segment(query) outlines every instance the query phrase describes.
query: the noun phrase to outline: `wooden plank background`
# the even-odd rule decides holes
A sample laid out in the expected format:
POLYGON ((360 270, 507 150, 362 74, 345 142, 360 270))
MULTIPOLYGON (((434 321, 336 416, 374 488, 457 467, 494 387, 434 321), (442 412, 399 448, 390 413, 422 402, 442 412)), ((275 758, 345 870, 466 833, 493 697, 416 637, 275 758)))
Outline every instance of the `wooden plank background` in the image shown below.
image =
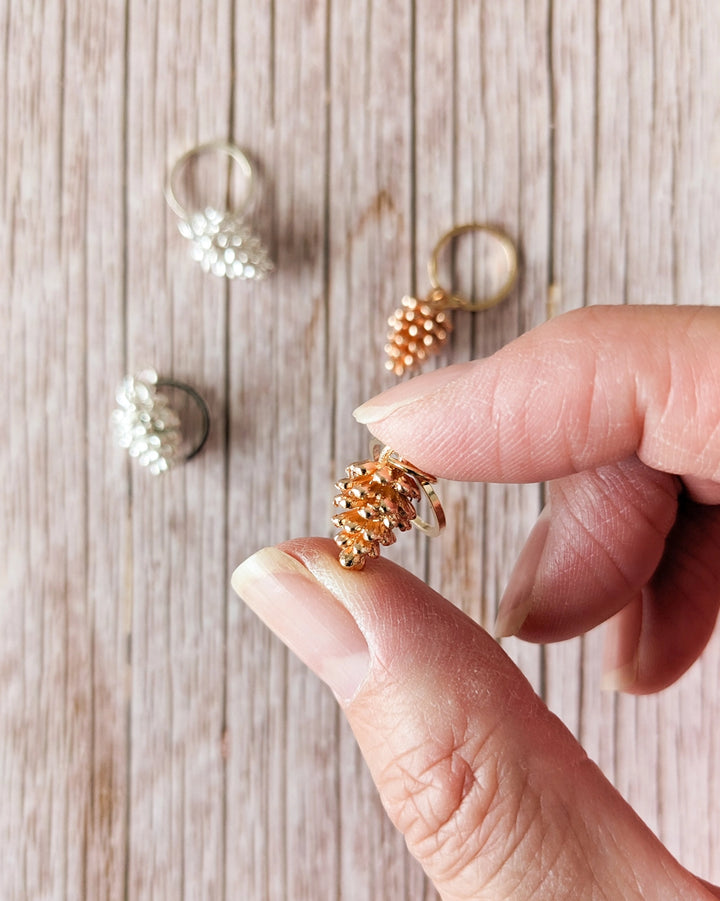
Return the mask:
MULTIPOLYGON (((714 0, 536 0, 252 2, 245 0, 6 1, 0 4, 2 171, 0 181, 3 422, 0 569, 0 894, 3 899, 428 899, 436 897, 384 815, 350 734, 329 692, 247 613, 228 588, 232 568, 258 547, 302 534, 328 534, 332 483, 366 448, 366 434, 351 418, 352 407, 394 381, 383 369, 384 320, 404 293, 426 290, 426 256, 443 230, 468 219, 496 221, 517 238, 523 259, 519 286, 507 302, 487 314, 457 314, 454 338, 439 364, 489 353, 548 316, 548 286, 554 283, 555 312, 593 303, 717 303, 720 280, 720 5, 714 0), (215 138, 232 138, 247 150, 260 174, 255 223, 272 248, 278 271, 261 284, 225 283, 192 263, 161 193, 167 166, 190 146, 215 138), (194 385, 209 401, 213 422, 208 446, 197 459, 157 481, 133 467, 112 442, 108 421, 120 377, 146 365, 194 385)), ((720 882, 720 642, 679 683, 660 696, 635 700, 599 692, 600 635, 545 648, 506 641, 506 648, 631 803, 689 868, 720 882)), ((392 555, 489 626, 513 562, 543 502, 540 486, 442 485, 450 528, 438 542, 406 536, 392 555)), ((469 242, 455 253, 456 277, 472 288, 480 279, 469 242)), ((224 168, 202 176, 223 186, 224 168)))

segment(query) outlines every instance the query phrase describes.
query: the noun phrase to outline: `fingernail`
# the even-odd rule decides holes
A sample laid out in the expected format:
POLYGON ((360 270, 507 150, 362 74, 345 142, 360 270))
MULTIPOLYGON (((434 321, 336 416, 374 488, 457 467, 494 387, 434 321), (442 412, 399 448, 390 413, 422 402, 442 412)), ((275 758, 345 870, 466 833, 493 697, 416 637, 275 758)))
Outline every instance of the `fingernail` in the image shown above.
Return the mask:
POLYGON ((601 690, 606 691, 623 692, 631 688, 635 683, 637 679, 637 659, 633 659, 631 662, 619 667, 603 672, 601 679, 601 690))
POLYGON ((232 575, 232 588, 269 628, 318 676, 331 688, 340 702, 350 702, 370 671, 370 655, 366 641, 352 616, 339 600, 317 581, 299 561, 276 548, 270 547, 259 551, 242 563, 232 575))
POLYGON ((533 592, 540 562, 547 540, 550 522, 550 510, 548 504, 541 513, 524 546, 509 580, 499 607, 494 629, 494 633, 497 638, 507 637, 515 635, 520 631, 532 608, 534 600, 533 592))
POLYGON ((436 370, 401 383, 374 397, 358 407, 353 412, 354 419, 362 424, 370 424, 383 420, 399 409, 426 397, 462 377, 469 367, 476 365, 477 360, 436 370))
POLYGON ((602 690, 620 692, 629 690, 637 682, 639 663, 639 643, 642 620, 642 597, 638 596, 617 613, 606 623, 604 639, 602 675, 600 684, 602 690))

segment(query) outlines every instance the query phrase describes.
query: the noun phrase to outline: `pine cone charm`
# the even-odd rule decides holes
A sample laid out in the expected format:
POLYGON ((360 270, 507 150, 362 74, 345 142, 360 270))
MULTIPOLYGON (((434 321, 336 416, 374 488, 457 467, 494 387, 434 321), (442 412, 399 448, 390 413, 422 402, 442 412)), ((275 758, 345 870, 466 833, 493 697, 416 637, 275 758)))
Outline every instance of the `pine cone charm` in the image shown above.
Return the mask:
POLYGON ((340 562, 344 567, 362 569, 367 557, 379 557, 380 546, 389 546, 397 540, 393 530, 408 531, 417 514, 413 502, 420 499, 420 490, 415 480, 404 469, 381 456, 379 460, 354 463, 345 469, 349 478, 337 482, 336 486, 341 493, 334 498, 334 505, 344 510, 331 520, 340 530, 335 540, 341 549, 340 562))
POLYGON ((119 446, 127 450, 130 456, 156 476, 174 467, 179 461, 178 455, 181 442, 180 422, 176 413, 170 408, 166 396, 157 390, 158 376, 155 370, 149 369, 132 376, 127 376, 117 390, 116 396, 117 406, 112 415, 116 440, 119 446))
POLYGON ((445 291, 440 288, 432 290, 424 302, 405 295, 401 305, 388 320, 389 329, 385 349, 389 358, 386 363, 386 368, 399 376, 419 365, 426 359, 439 351, 446 341, 452 327, 445 311, 448 299, 445 291))
POLYGON ((208 206, 203 212, 196 212, 187 219, 181 219, 178 225, 179 232, 192 243, 191 253, 193 258, 198 261, 204 271, 231 279, 262 280, 274 269, 273 264, 263 243, 242 218, 234 214, 224 214, 208 206))

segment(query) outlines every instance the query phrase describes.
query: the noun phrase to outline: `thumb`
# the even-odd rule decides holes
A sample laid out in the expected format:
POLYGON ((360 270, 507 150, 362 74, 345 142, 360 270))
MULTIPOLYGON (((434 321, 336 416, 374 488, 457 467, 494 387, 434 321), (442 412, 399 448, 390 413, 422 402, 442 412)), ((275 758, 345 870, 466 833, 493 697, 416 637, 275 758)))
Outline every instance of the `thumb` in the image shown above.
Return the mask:
POLYGON ((457 608, 396 565, 381 558, 360 574, 341 569, 331 541, 314 539, 262 550, 241 565, 232 577, 235 590, 299 657, 330 685, 344 709, 389 814, 444 899, 539 899, 715 897, 702 883, 684 871, 620 797, 559 720, 548 711, 519 671, 493 640, 457 608))

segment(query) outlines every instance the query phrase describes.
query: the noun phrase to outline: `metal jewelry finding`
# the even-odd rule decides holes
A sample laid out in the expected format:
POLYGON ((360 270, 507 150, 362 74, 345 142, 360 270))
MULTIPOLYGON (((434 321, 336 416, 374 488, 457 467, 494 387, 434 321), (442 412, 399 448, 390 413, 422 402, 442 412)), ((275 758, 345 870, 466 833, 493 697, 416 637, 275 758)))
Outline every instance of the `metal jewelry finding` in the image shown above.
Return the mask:
POLYGON ((407 531, 414 525, 430 537, 437 537, 446 524, 443 508, 433 486, 437 479, 406 461, 390 448, 373 438, 371 445, 372 459, 351 464, 346 470, 347 478, 336 482, 336 488, 341 492, 334 499, 334 505, 343 510, 332 518, 332 523, 340 529, 334 540, 340 548, 339 562, 343 567, 360 570, 364 567, 367 559, 380 556, 380 546, 389 546, 397 540, 393 530, 407 531), (421 498, 421 491, 428 498, 433 512, 433 521, 429 522, 417 516, 415 505, 421 498))
POLYGON ((439 351, 446 341, 452 329, 447 311, 454 309, 477 311, 489 309, 504 300, 514 287, 518 272, 517 251, 511 238, 502 230, 491 225, 472 222, 457 226, 443 234, 433 249, 428 265, 428 273, 432 289, 424 300, 408 296, 402 298, 401 305, 388 320, 389 329, 385 349, 388 356, 386 368, 399 376, 410 370, 417 368, 425 360, 439 351), (505 277, 501 285, 489 295, 478 301, 473 301, 458 293, 454 293, 441 286, 438 276, 438 259, 441 252, 452 239, 469 232, 484 232, 497 242, 504 254, 506 268, 505 277))
POLYGON ((155 369, 147 369, 136 374, 126 376, 116 392, 117 405, 112 415, 116 444, 128 451, 129 455, 154 475, 159 475, 182 463, 187 462, 199 453, 208 438, 210 423, 209 410, 203 398, 189 385, 169 379, 159 379, 155 369), (197 407, 199 421, 192 440, 184 434, 180 417, 170 404, 166 395, 157 390, 163 387, 175 389, 187 395, 197 407))
POLYGON ((253 169, 246 155, 234 144, 221 141, 215 141, 200 145, 188 151, 176 161, 168 175, 165 186, 165 194, 168 205, 179 218, 178 228, 182 236, 191 242, 191 256, 200 263, 203 271, 231 279, 260 280, 266 277, 274 268, 264 244, 246 221, 244 214, 250 203, 254 186, 253 169), (232 211, 221 211, 210 205, 191 210, 178 199, 178 181, 190 162, 200 156, 211 153, 218 153, 229 157, 239 168, 246 182, 245 196, 240 208, 232 211))

